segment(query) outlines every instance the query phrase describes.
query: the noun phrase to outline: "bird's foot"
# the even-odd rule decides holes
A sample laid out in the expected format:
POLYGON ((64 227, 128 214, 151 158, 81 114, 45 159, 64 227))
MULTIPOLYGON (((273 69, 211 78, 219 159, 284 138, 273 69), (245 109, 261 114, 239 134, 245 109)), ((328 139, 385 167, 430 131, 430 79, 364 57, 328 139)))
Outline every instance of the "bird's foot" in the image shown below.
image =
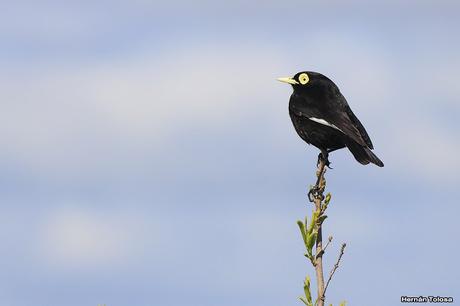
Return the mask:
POLYGON ((307 195, 310 202, 314 202, 316 199, 320 199, 321 201, 324 199, 323 190, 324 192, 323 188, 319 187, 318 185, 315 185, 311 187, 307 195))
POLYGON ((317 163, 317 168, 321 162, 324 162, 326 167, 328 167, 329 169, 333 169, 330 166, 331 163, 330 162, 328 158, 328 154, 329 155, 326 151, 325 155, 323 152, 319 153, 317 163))

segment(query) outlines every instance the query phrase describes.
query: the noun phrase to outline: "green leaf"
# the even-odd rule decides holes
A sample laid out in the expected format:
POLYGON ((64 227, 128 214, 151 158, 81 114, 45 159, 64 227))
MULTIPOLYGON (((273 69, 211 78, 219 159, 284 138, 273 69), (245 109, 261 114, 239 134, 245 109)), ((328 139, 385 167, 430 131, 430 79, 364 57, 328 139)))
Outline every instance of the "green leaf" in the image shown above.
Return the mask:
POLYGON ((307 238, 305 225, 302 221, 299 220, 298 219, 297 224, 299 228, 305 245, 307 245, 307 238))
POLYGON ((308 303, 311 305, 312 301, 311 295, 310 284, 310 280, 309 276, 307 276, 304 282, 304 292, 308 303))
POLYGON ((328 205, 330 201, 332 196, 331 197, 331 193, 327 193, 327 194, 324 201, 326 205, 328 205))
POLYGON ((312 233, 318 216, 318 212, 314 211, 316 212, 313 212, 310 224, 307 231, 307 235, 312 233))
POLYGON ((307 300, 306 301, 305 297, 302 297, 302 296, 298 298, 307 306, 312 306, 312 304, 309 304, 307 300))
POLYGON ((322 224, 327 217, 327 215, 322 215, 319 219, 320 224, 322 224))
POLYGON ((313 233, 307 236, 307 240, 306 244, 307 248, 307 252, 308 250, 310 254, 311 253, 314 245, 316 241, 317 236, 317 232, 313 232, 313 233))

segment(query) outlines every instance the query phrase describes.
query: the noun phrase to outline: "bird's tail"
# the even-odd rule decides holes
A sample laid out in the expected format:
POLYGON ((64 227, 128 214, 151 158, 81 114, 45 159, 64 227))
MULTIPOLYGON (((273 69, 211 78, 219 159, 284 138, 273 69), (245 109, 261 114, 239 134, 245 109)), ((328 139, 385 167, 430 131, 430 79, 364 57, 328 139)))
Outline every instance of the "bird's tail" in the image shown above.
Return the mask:
POLYGON ((364 165, 368 164, 370 162, 380 167, 384 167, 384 163, 367 147, 364 147, 360 145, 353 141, 350 141, 347 145, 347 146, 357 161, 364 165))

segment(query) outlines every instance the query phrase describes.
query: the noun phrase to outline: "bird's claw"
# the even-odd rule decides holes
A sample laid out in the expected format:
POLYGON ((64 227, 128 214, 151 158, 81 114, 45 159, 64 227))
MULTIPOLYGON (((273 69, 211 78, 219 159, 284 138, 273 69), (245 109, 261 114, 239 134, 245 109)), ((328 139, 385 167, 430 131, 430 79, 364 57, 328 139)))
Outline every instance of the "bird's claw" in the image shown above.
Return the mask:
POLYGON ((322 188, 316 185, 312 187, 311 187, 307 195, 310 202, 314 202, 317 199, 324 200, 324 197, 322 188))

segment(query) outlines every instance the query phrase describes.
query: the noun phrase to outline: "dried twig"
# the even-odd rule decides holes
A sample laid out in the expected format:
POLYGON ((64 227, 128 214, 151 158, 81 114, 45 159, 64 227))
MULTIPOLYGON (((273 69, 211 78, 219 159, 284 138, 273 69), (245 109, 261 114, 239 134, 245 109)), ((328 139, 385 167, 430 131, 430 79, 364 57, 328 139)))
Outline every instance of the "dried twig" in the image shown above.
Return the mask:
POLYGON ((325 253, 326 250, 330 243, 332 242, 333 238, 334 237, 330 236, 328 237, 328 241, 325 246, 319 254, 323 255, 321 254, 325 253))
POLYGON ((325 298, 326 291, 331 280, 335 272, 338 268, 340 263, 340 261, 344 253, 345 247, 346 247, 346 243, 343 243, 341 247, 340 253, 336 263, 334 266, 331 271, 325 287, 320 299, 324 300, 325 298))

